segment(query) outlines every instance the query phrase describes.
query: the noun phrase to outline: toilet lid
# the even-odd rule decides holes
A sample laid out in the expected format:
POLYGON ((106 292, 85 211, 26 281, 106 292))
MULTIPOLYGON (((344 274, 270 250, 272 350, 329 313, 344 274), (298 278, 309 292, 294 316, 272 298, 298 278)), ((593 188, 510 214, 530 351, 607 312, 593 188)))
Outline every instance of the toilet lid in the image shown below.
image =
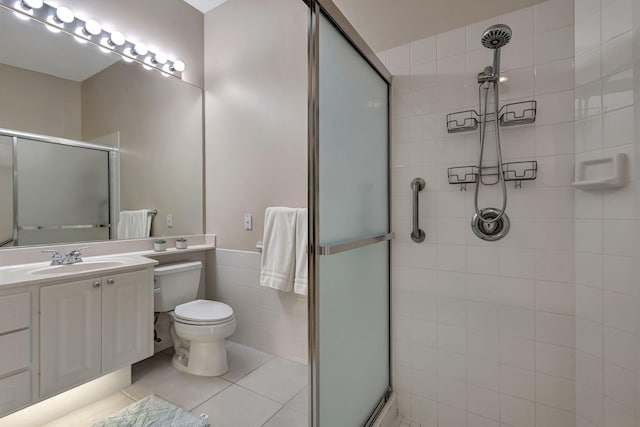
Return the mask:
POLYGON ((219 323, 231 319, 233 316, 233 309, 226 304, 220 302, 205 300, 196 300, 191 302, 179 305, 175 309, 174 313, 177 318, 193 322, 200 322, 205 323, 209 322, 214 323, 219 323))

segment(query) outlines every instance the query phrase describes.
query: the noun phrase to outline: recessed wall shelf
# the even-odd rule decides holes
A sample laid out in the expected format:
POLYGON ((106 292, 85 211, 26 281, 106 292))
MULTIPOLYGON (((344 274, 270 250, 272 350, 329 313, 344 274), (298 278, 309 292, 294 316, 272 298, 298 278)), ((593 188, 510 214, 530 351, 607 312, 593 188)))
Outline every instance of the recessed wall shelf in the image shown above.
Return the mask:
MULTIPOLYGON (((534 123, 536 118, 537 108, 537 101, 532 100, 506 104, 501 107, 498 113, 498 119, 501 126, 513 126, 534 123)), ((475 110, 466 110, 447 114, 446 118, 448 133, 456 133, 476 130, 482 122, 482 115, 475 110)), ((487 113, 486 122, 489 123, 496 120, 496 113, 487 113)))
MULTIPOLYGON (((466 185, 469 184, 477 183, 479 178, 482 184, 487 185, 496 185, 499 181, 499 173, 498 166, 479 167, 475 166, 448 167, 448 183, 454 185, 461 185, 461 191, 466 190, 466 185)), ((536 180, 538 167, 537 161, 521 161, 517 162, 503 163, 503 178, 506 183, 510 181, 515 183, 515 188, 521 188, 523 181, 536 180)))
POLYGON ((620 188, 626 186, 627 174, 627 156, 623 153, 619 153, 612 156, 605 157, 581 161, 576 165, 574 187, 583 190, 596 190, 620 188))

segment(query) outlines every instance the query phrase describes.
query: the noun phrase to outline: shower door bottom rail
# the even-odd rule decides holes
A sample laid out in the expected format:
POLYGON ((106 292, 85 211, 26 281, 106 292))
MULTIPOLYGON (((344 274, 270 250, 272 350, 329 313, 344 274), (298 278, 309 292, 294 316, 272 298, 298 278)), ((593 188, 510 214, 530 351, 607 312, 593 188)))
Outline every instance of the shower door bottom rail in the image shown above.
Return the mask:
POLYGON ((382 242, 392 240, 395 236, 394 232, 363 239, 347 242, 331 245, 320 246, 319 255, 332 255, 363 247, 366 246, 382 242))

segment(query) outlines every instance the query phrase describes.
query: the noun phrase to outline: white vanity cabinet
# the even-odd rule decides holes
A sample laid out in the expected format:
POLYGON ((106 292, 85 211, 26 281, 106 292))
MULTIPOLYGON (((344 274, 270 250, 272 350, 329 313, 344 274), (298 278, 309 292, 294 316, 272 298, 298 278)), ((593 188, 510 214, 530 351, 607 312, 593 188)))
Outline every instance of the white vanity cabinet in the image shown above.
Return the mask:
POLYGON ((153 355, 153 272, 149 269, 135 271, 40 287, 40 346, 42 350, 40 356, 40 398, 48 397, 153 355))
POLYGON ((32 399, 32 372, 31 367, 32 363, 31 342, 32 337, 31 322, 31 300, 29 292, 21 292, 16 294, 0 296, 0 416, 30 403, 32 399))

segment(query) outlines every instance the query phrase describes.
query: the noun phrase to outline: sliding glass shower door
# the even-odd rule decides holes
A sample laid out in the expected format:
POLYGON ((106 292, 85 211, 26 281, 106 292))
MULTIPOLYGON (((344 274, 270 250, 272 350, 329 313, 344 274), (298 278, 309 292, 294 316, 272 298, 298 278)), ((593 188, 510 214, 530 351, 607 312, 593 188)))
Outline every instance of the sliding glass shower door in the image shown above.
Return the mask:
POLYGON ((313 340, 312 344, 313 426, 334 426, 357 427, 366 425, 387 397, 390 389, 389 314, 389 241, 391 237, 389 222, 388 129, 388 83, 355 46, 325 2, 319 2, 312 25, 317 33, 312 39, 311 50, 316 49, 316 79, 312 78, 315 118, 312 122, 313 200, 310 206, 314 206, 312 241, 315 253, 312 263, 315 276, 313 340))

